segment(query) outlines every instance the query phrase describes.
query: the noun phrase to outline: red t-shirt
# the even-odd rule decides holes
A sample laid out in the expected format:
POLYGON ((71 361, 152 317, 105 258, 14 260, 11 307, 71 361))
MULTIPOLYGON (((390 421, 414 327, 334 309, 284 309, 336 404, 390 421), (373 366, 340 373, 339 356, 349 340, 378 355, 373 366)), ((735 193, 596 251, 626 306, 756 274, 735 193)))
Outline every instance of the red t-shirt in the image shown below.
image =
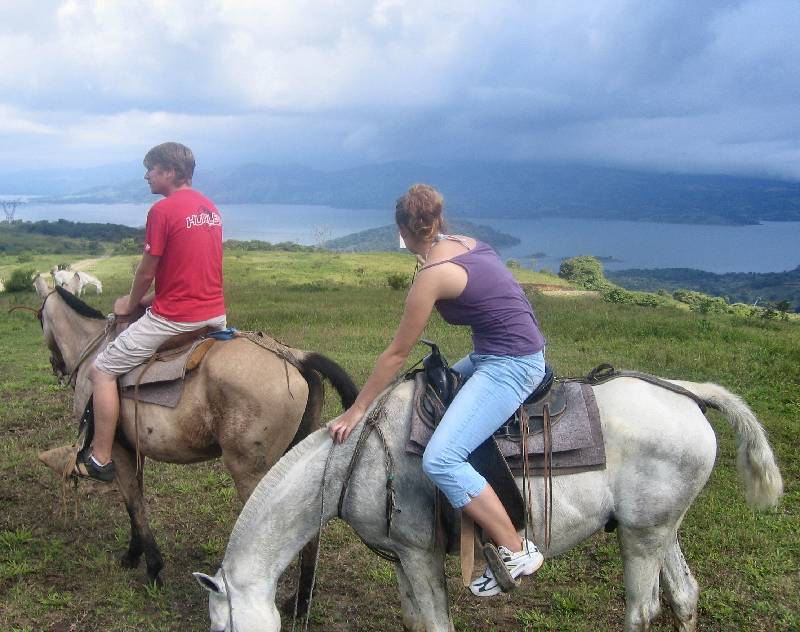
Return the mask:
POLYGON ((160 257, 155 277, 155 297, 151 307, 153 313, 176 322, 196 322, 208 320, 225 314, 222 267, 222 223, 220 214, 211 201, 194 189, 180 189, 152 206, 148 214, 145 237, 144 252, 160 257))

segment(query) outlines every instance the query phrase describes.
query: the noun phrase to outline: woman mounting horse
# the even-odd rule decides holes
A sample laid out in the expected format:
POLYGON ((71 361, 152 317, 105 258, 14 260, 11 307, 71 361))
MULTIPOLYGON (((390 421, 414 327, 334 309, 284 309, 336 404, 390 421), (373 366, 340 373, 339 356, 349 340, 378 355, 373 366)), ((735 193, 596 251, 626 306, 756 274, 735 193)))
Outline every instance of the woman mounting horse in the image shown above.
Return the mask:
MULTIPOLYGON (((467 461, 470 454, 499 428, 540 383, 545 373, 544 350, 545 342, 529 302, 520 285, 490 246, 469 237, 443 234, 443 196, 429 185, 417 184, 397 201, 395 217, 399 232, 408 249, 419 257, 421 266, 409 291, 401 322, 389 347, 381 354, 374 369, 352 407, 330 426, 331 436, 338 442, 344 441, 380 392, 390 384, 421 336, 434 306, 448 323, 471 326, 474 351, 452 366, 466 381, 447 410, 427 446, 422 461, 423 470, 444 494, 455 509, 460 509, 477 523, 498 547, 499 553, 512 578, 532 574, 542 565, 543 557, 531 539, 520 539, 502 503, 486 480, 467 461)), ((469 585, 472 593, 483 598, 501 593, 501 588, 489 568, 469 585)))
MULTIPOLYGON (((398 201, 396 216, 402 238, 425 263, 411 288, 400 327, 354 404, 326 429, 314 433, 284 456, 256 487, 234 526, 221 567, 214 576, 194 573, 200 584, 209 591, 210 629, 231 632, 277 632, 282 624, 274 603, 279 575, 320 526, 337 516, 347 522, 370 547, 394 556, 404 627, 411 632, 451 632, 443 549, 436 530, 434 481, 503 548, 512 576, 535 570, 543 557, 559 556, 611 523, 616 524, 624 566, 626 631, 647 630, 660 609, 660 588, 680 631, 696 630, 699 589, 680 548, 676 533, 690 506, 709 478, 716 455, 716 437, 697 402, 718 409, 739 438, 737 464, 749 504, 761 509, 776 505, 782 494, 782 479, 763 428, 742 399, 717 384, 673 381, 693 398, 639 379, 623 377, 592 387, 599 410, 607 467, 553 478, 552 537, 540 553, 531 542, 522 542, 493 493, 463 462, 466 453, 501 424, 541 379, 543 341, 532 313, 487 246, 463 236, 441 236, 441 197, 430 187, 416 186, 398 201), (455 366, 469 378, 435 433, 422 462, 406 450, 414 404, 414 381, 406 380, 385 391, 422 331, 435 305, 448 320, 473 325, 476 352, 455 366), (499 305, 506 307, 501 316, 479 320, 499 305), (358 427, 365 442, 346 439, 358 427), (482 286, 482 274, 492 279, 492 288, 482 286), (388 481, 394 481, 394 496, 389 503, 388 481), (502 333, 501 339, 492 338, 493 327, 502 333)), ((531 516, 544 515, 542 477, 530 479, 531 516)), ((490 573, 471 585, 473 593, 485 595, 498 590, 490 573)), ((544 525, 531 524, 533 538, 544 538, 544 525)))

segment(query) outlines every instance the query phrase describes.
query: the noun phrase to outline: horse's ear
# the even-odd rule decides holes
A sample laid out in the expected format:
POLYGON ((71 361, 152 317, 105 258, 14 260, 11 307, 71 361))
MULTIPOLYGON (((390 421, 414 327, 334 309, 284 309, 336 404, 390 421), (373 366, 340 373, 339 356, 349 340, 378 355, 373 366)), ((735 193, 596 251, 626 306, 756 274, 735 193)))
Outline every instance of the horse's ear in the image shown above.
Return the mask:
POLYGON ((194 572, 193 575, 199 584, 204 588, 210 592, 220 594, 225 594, 224 584, 214 577, 212 577, 200 572, 194 572))
POLYGON ((50 289, 47 283, 41 275, 42 274, 37 274, 33 280, 33 284, 35 288, 37 293, 42 299, 49 293, 50 289))
POLYGON ((81 282, 79 274, 75 272, 69 282, 64 286, 68 291, 74 295, 77 295, 79 291, 81 282))

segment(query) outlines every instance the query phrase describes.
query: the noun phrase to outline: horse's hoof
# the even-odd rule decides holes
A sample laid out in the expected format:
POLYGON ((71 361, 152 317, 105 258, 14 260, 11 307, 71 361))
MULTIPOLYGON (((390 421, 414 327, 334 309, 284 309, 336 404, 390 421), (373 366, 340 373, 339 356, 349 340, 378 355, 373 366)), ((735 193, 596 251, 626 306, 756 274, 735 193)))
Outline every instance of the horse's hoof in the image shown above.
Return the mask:
POLYGON ((142 556, 138 555, 134 556, 127 552, 119 558, 119 562, 122 567, 128 569, 134 569, 138 567, 142 556))

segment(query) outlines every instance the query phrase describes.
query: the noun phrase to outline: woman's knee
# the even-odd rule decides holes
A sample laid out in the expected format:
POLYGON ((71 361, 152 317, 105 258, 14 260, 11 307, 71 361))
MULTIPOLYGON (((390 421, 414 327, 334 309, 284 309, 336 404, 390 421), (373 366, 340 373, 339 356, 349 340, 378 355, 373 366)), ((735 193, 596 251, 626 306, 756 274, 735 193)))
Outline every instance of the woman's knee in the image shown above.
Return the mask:
POLYGON ((448 472, 453 466, 442 452, 437 450, 426 449, 423 454, 422 461, 422 467, 423 471, 430 479, 435 480, 448 472))

